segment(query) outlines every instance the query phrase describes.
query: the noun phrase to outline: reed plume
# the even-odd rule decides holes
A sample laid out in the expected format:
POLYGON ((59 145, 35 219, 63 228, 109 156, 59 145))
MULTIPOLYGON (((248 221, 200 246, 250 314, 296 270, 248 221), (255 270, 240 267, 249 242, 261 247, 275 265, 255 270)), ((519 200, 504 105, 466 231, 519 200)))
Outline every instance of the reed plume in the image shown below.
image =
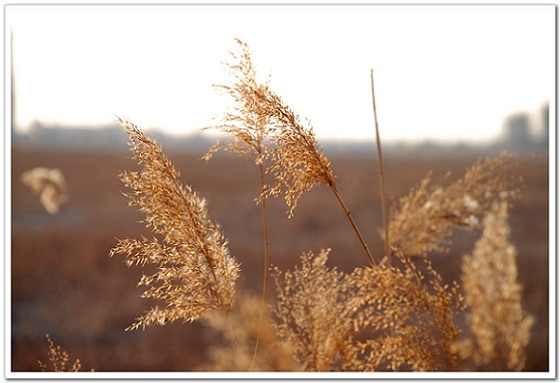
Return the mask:
POLYGON ((427 259, 422 259, 423 267, 418 267, 398 249, 392 249, 400 265, 359 268, 352 273, 350 280, 354 293, 347 304, 354 309, 352 313, 354 326, 364 332, 369 333, 369 339, 357 342, 355 346, 365 358, 352 360, 347 368, 363 371, 374 371, 384 368, 395 370, 407 368, 417 371, 456 370, 458 366, 458 357, 453 346, 459 331, 454 322, 456 312, 462 309, 461 300, 457 282, 450 286, 442 283, 442 278, 427 259))
POLYGON ((154 324, 160 325, 177 320, 193 321, 202 316, 206 316, 212 310, 219 310, 227 314, 232 307, 235 288, 235 281, 238 277, 238 263, 229 253, 227 242, 220 231, 219 226, 208 219, 205 201, 189 186, 181 183, 179 173, 155 142, 149 138, 132 122, 118 118, 130 140, 129 144, 135 160, 143 167, 140 172, 125 172, 120 175, 122 182, 133 191, 125 194, 131 205, 138 206, 140 211, 146 215, 145 225, 162 238, 123 239, 110 251, 110 255, 125 254, 127 266, 153 264, 159 267, 153 275, 142 277, 138 285, 146 288, 141 297, 164 300, 166 308, 153 307, 126 330, 132 330, 154 324))
POLYGON ((463 257, 462 280, 465 293, 465 301, 469 309, 468 323, 470 331, 474 336, 459 344, 464 358, 471 357, 477 367, 483 366, 496 370, 520 370, 524 367, 526 359, 525 348, 530 340, 530 331, 534 319, 523 310, 521 304, 522 286, 517 282, 516 249, 508 240, 509 228, 507 221, 508 202, 495 200, 483 223, 484 228, 482 237, 476 242, 473 254, 463 257))
POLYGON ((281 340, 292 348, 293 357, 305 366, 307 371, 375 371, 384 369, 397 370, 404 367, 417 371, 432 371, 446 369, 458 369, 458 359, 453 347, 458 331, 453 321, 455 314, 461 307, 457 283, 451 287, 443 284, 440 276, 426 259, 424 269, 419 269, 406 257, 396 250, 397 259, 401 261, 400 268, 386 265, 376 267, 356 268, 352 273, 347 274, 326 266, 330 250, 323 250, 316 257, 312 252, 301 255, 301 267, 284 273, 275 268, 278 300, 276 311, 278 319, 277 330, 281 340))
MULTIPOLYGON (((256 78, 256 72, 248 45, 239 39, 235 39, 240 51, 230 51, 232 61, 224 63, 228 71, 235 79, 231 84, 215 84, 214 86, 230 97, 233 102, 232 110, 226 113, 214 125, 204 128, 216 130, 232 137, 232 141, 218 141, 203 157, 207 162, 219 148, 235 153, 253 161, 258 171, 260 184, 260 193, 256 201, 261 204, 264 239, 264 275, 263 279, 261 323, 264 319, 269 281, 269 266, 270 262, 269 239, 266 199, 266 191, 269 186, 265 183, 266 161, 269 155, 270 139, 268 138, 271 132, 270 118, 260 110, 261 100, 265 98, 268 91, 268 83, 260 84, 256 78)), ((254 353, 253 363, 257 355, 259 347, 260 333, 258 333, 254 353)))
POLYGON ((263 200, 268 196, 278 197, 283 194, 288 208, 288 217, 292 217, 299 199, 316 185, 325 184, 329 186, 343 209, 371 264, 375 266, 375 261, 349 211, 338 192, 334 175, 329 162, 318 143, 309 120, 303 121, 270 87, 268 81, 263 84, 258 82, 247 44, 237 38, 241 53, 232 55, 236 62, 227 65, 237 81, 232 85, 217 85, 231 96, 236 106, 233 112, 226 114, 221 123, 214 126, 218 130, 233 136, 233 142, 218 142, 204 158, 210 158, 215 151, 222 147, 245 156, 254 158, 257 165, 262 166, 266 159, 270 162, 264 167, 265 173, 274 175, 275 181, 272 185, 266 185, 263 181, 261 166, 261 183, 263 187, 259 200, 263 200))
POLYGON ((498 156, 478 161, 467 170, 463 178, 445 187, 431 184, 431 174, 427 175, 416 188, 411 189, 408 195, 400 199, 398 206, 394 206, 388 230, 389 234, 390 245, 401 250, 406 256, 423 256, 432 251, 443 252, 447 250, 449 244, 448 239, 452 233, 454 228, 473 229, 479 227, 480 220, 491 204, 497 198, 515 198, 518 194, 518 189, 514 186, 520 181, 512 176, 510 171, 514 164, 510 161, 514 155, 504 152, 498 156))
POLYGON ((303 365, 306 371, 329 371, 338 368, 344 359, 349 357, 348 344, 355 334, 350 318, 347 314, 355 308, 348 305, 349 293, 345 274, 335 268, 329 269, 326 265, 330 249, 322 249, 319 255, 315 255, 311 252, 303 254, 301 258, 301 267, 283 272, 275 267, 273 276, 276 282, 278 300, 275 312, 278 319, 276 327, 278 335, 282 340, 292 351, 293 358, 303 365))

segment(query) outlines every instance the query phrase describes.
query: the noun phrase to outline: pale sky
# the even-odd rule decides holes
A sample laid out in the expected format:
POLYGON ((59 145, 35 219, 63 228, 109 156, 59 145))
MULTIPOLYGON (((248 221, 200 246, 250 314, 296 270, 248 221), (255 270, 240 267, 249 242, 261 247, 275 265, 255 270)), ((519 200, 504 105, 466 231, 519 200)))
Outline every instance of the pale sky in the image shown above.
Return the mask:
POLYGON ((382 138, 403 138, 478 139, 492 137, 500 132, 504 117, 517 110, 536 112, 547 101, 555 105, 555 6, 440 6, 389 6, 371 5, 349 6, 273 6, 269 5, 159 6, 9 6, 5 9, 8 69, 10 30, 13 31, 18 123, 24 129, 34 122, 69 124, 105 124, 113 122, 116 114, 130 119, 144 128, 155 127, 179 133, 197 130, 224 111, 224 98, 212 87, 212 83, 228 81, 221 61, 229 59, 228 50, 235 49, 234 38, 238 37, 249 43, 258 72, 264 78, 270 74, 272 87, 295 112, 310 120, 318 137, 374 138, 370 80, 370 69, 374 69, 378 117, 382 138))

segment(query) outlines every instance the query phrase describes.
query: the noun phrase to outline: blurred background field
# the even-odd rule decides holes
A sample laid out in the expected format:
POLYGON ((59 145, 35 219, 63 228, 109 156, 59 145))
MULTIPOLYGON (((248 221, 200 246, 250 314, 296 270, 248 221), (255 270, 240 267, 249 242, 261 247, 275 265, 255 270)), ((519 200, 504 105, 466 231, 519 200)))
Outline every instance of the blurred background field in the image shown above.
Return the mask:
MULTIPOLYGON (((39 371, 38 359, 46 362, 48 349, 45 333, 70 354, 70 362, 79 357, 85 370, 108 371, 191 371, 207 358, 206 352, 217 336, 199 323, 185 324, 176 323, 132 332, 123 331, 150 306, 161 303, 140 299, 136 284, 142 274, 139 267, 127 268, 122 257, 109 258, 108 253, 119 238, 147 236, 152 234, 139 222, 142 217, 120 192, 127 191, 117 177, 120 171, 137 169, 123 140, 122 150, 76 150, 25 145, 12 147, 11 294, 12 371, 39 371), (21 173, 38 166, 61 169, 66 178, 69 200, 58 215, 48 215, 39 200, 20 180, 21 173)), ((187 150, 165 150, 184 180, 207 199, 210 218, 219 223, 228 240, 231 252, 241 263, 242 272, 237 288, 260 294, 262 286, 263 245, 261 211, 254 201, 259 189, 257 173, 251 163, 230 154, 219 154, 207 164, 200 160, 201 153, 187 150)), ((524 286, 523 307, 536 319, 528 348, 526 370, 548 371, 549 327, 549 156, 541 151, 536 154, 526 153, 517 158, 520 165, 514 172, 524 179, 520 200, 515 201, 510 212, 511 240, 518 249, 519 282, 524 286)), ((345 216, 327 187, 318 186, 301 199, 292 219, 287 218, 284 200, 269 200, 271 262, 283 269, 294 267, 303 252, 332 248, 329 265, 347 271, 367 264, 367 260, 345 216)), ((326 146, 325 152, 337 177, 339 190, 374 254, 382 253, 382 243, 377 231, 382 225, 375 153, 345 151, 335 146, 326 146)), ((435 183, 449 170, 451 175, 444 184, 461 177, 468 167, 487 152, 402 148, 388 151, 384 158, 387 193, 394 200, 403 196, 431 170, 435 183)), ((459 280, 461 256, 471 252, 481 232, 459 232, 454 235, 450 254, 431 254, 435 267, 447 281, 459 280)), ((273 300, 275 289, 271 287, 269 297, 273 300)))

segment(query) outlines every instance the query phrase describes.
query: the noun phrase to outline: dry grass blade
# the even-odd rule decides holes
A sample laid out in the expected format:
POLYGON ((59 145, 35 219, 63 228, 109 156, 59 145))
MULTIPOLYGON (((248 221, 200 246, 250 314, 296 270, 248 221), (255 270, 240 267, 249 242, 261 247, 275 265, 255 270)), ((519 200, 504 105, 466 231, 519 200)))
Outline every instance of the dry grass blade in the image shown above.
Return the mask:
POLYGON ((509 227, 507 223, 507 202, 493 203, 491 210, 485 218, 483 235, 476 244, 472 255, 463 257, 462 278, 465 294, 465 299, 470 311, 469 326, 474 338, 460 344, 461 349, 471 351, 465 356, 471 356, 476 365, 498 370, 521 370, 524 366, 526 358, 525 349, 530 339, 530 328, 535 320, 521 308, 521 296, 522 286, 517 283, 516 248, 508 242, 509 227))
POLYGON ((208 219, 205 201, 187 185, 181 183, 177 172, 169 159, 153 141, 144 135, 138 127, 130 122, 121 119, 122 126, 130 139, 130 145, 133 155, 142 167, 141 172, 126 172, 121 175, 121 180, 133 191, 126 194, 130 205, 138 206, 140 211, 146 215, 145 223, 153 232, 162 236, 161 241, 157 238, 128 239, 120 240, 115 248, 111 250, 110 255, 119 254, 127 255, 127 266, 153 264, 158 265, 158 270, 152 276, 143 276, 138 285, 146 288, 141 297, 162 300, 167 304, 165 308, 154 307, 127 329, 135 329, 154 324, 162 325, 169 321, 191 321, 208 314, 209 310, 217 309, 226 313, 231 309, 235 290, 235 281, 238 276, 238 265, 234 258, 230 256, 227 243, 217 225, 208 219))

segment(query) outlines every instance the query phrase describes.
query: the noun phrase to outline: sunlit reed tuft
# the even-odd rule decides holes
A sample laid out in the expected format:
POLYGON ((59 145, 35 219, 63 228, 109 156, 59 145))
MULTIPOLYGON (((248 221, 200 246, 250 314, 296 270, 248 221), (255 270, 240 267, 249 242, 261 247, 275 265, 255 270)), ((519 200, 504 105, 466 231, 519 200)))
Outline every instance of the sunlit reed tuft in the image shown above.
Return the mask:
POLYGON ((483 224, 484 229, 482 237, 477 241, 473 253, 463 258, 462 279, 466 303, 469 308, 469 330, 475 336, 459 344, 465 357, 470 356, 476 365, 498 370, 520 370, 524 367, 526 359, 525 349, 530 339, 530 330, 535 318, 526 313, 521 307, 521 297, 522 287, 517 281, 516 248, 508 241, 509 229, 507 222, 508 202, 493 202, 490 211, 484 219, 483 224))
POLYGON ((238 265, 234 258, 230 256, 226 241, 219 229, 219 226, 208 219, 205 201, 190 186, 182 184, 179 173, 162 150, 135 125, 128 121, 120 119, 121 124, 128 135, 133 157, 143 169, 139 172, 126 172, 121 174, 121 181, 133 191, 125 194, 131 205, 138 206, 140 211, 146 215, 145 225, 162 238, 123 239, 111 250, 110 255, 119 254, 127 255, 127 266, 153 264, 159 267, 153 275, 142 277, 138 284, 146 289, 142 295, 143 298, 151 298, 165 301, 165 308, 154 307, 127 329, 144 328, 149 325, 156 324, 160 325, 177 320, 192 321, 215 309, 227 313, 232 307, 235 288, 235 281, 238 277, 238 265))
POLYGON ((424 256, 431 251, 444 252, 448 247, 448 239, 454 228, 461 228, 470 230, 479 227, 480 218, 488 209, 493 201, 497 199, 514 199, 518 193, 517 185, 521 181, 512 175, 511 170, 514 165, 511 161, 513 154, 503 153, 496 157, 480 160, 468 169, 463 177, 455 182, 445 187, 431 184, 431 175, 426 176, 417 187, 412 189, 408 195, 400 199, 398 205, 394 207, 389 226, 389 238, 391 246, 399 248, 406 256, 424 256))

